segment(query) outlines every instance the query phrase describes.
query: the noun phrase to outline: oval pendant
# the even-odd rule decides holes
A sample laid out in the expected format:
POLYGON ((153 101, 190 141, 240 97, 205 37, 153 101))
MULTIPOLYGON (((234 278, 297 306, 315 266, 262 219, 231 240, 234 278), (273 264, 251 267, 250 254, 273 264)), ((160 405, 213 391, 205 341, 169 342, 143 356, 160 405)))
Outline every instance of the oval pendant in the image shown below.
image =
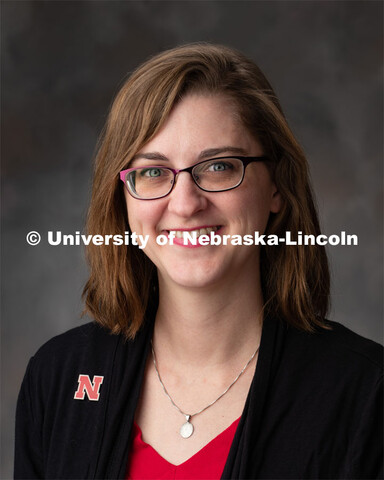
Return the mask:
POLYGON ((193 434, 194 428, 192 424, 188 421, 182 425, 180 429, 180 434, 183 438, 187 439, 188 438, 193 434))

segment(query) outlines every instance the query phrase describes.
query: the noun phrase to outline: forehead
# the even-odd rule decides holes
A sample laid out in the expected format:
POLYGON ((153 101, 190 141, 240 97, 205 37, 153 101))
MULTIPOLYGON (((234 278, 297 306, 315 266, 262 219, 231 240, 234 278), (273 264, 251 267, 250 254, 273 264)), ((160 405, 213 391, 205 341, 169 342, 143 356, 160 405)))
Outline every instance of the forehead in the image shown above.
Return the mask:
POLYGON ((158 152, 171 159, 175 157, 197 157, 203 150, 219 148, 225 145, 240 149, 250 155, 257 155, 261 153, 261 149, 257 139, 243 126, 233 101, 223 95, 202 95, 192 94, 186 96, 176 105, 160 130, 138 153, 158 152))

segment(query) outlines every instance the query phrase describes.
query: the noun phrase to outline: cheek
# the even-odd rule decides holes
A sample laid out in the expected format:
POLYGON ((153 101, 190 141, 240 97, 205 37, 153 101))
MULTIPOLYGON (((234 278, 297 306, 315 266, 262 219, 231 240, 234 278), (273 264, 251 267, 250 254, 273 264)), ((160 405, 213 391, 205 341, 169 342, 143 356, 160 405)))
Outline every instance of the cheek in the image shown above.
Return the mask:
POLYGON ((246 184, 241 196, 232 202, 231 210, 234 215, 238 215, 238 221, 245 221, 248 228, 254 229, 260 231, 264 231, 266 227, 271 211, 273 211, 273 197, 274 188, 272 182, 257 182, 246 184))
POLYGON ((278 206, 277 198, 279 197, 276 187, 272 180, 269 172, 264 165, 257 165, 258 169, 256 172, 252 171, 252 173, 248 178, 248 182, 246 183, 248 195, 246 201, 250 207, 263 211, 274 211, 278 206))
POLYGON ((129 226, 131 231, 136 231, 138 226, 141 224, 140 220, 143 216, 141 213, 141 207, 139 201, 136 200, 132 198, 126 194, 126 201, 128 221, 129 226))
POLYGON ((128 219, 128 223, 131 231, 134 231, 139 234, 143 232, 155 229, 158 222, 161 217, 161 213, 162 209, 160 205, 155 202, 144 201, 133 199, 132 197, 126 199, 128 219))

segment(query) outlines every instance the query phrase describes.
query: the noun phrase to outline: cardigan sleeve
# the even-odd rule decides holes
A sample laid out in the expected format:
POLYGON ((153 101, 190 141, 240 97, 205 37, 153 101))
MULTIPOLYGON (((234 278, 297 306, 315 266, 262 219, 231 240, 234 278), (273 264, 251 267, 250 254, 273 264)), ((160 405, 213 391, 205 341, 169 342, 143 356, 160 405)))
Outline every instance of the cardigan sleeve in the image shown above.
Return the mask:
POLYGON ((33 357, 29 363, 22 384, 17 403, 16 414, 15 449, 14 479, 42 479, 45 477, 44 472, 44 463, 42 449, 42 432, 40 427, 35 403, 33 382, 32 378, 33 362, 33 357))

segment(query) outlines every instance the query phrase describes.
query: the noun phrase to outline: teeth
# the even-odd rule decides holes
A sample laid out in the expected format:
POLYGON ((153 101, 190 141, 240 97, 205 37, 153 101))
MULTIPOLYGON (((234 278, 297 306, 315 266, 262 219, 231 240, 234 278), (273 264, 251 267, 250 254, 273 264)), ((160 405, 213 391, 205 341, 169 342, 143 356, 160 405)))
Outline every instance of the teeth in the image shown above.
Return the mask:
POLYGON ((196 239, 197 238, 201 235, 208 235, 212 232, 216 232, 218 229, 218 227, 208 227, 206 228, 198 229, 186 232, 187 231, 175 230, 169 230, 170 234, 174 234, 176 238, 177 238, 183 239, 185 235, 185 238, 187 233, 190 235, 196 235, 196 239))

